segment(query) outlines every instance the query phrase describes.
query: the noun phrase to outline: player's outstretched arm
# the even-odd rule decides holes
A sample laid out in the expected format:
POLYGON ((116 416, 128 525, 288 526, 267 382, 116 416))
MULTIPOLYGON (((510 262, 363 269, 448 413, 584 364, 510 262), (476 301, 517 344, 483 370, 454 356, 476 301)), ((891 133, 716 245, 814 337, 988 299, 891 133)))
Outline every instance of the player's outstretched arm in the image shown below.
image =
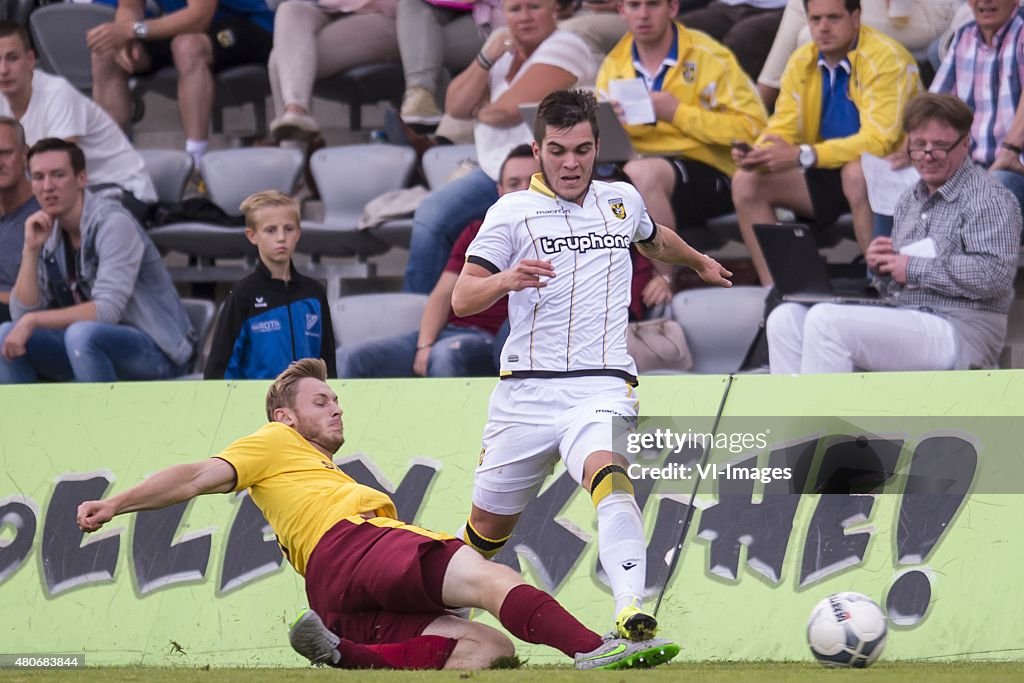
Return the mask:
POLYGON ((459 317, 476 314, 488 308, 504 296, 514 291, 520 291, 527 288, 544 288, 547 284, 547 279, 555 276, 551 262, 537 259, 522 259, 510 269, 494 273, 476 263, 465 263, 452 295, 452 308, 459 317))
POLYGON ((119 514, 137 511, 163 508, 208 493, 224 493, 233 490, 235 482, 235 472, 233 467, 220 458, 210 458, 199 462, 171 466, 152 475, 139 484, 105 500, 87 501, 80 504, 77 513, 77 523, 84 532, 94 532, 113 517, 119 514))
POLYGON ((714 259, 694 249, 690 246, 671 229, 656 223, 657 234, 651 241, 634 243, 645 256, 662 262, 690 267, 707 283, 731 288, 732 282, 728 279, 733 274, 714 259))

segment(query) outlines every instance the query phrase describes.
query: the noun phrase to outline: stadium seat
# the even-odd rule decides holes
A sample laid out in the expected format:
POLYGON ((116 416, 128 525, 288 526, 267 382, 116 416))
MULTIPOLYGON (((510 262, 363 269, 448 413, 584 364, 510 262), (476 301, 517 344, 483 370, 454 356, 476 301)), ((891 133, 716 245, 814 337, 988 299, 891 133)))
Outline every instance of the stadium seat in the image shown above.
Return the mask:
MULTIPOLYGON (((265 138, 268 130, 266 108, 266 99, 270 94, 269 76, 265 65, 247 64, 225 69, 215 74, 215 97, 211 117, 211 127, 214 133, 223 133, 223 109, 229 107, 239 107, 249 104, 253 107, 255 121, 253 135, 258 139, 265 138)), ((133 93, 137 98, 149 90, 170 99, 177 100, 177 88, 178 76, 175 67, 164 67, 153 74, 135 79, 133 93)))
POLYGON ((707 287, 684 290, 674 296, 671 305, 672 316, 683 327, 694 362, 691 372, 699 374, 727 374, 739 371, 746 354, 756 335, 762 318, 767 289, 753 286, 736 286, 731 288, 707 287))
POLYGON ((29 25, 38 60, 38 64, 44 71, 64 77, 76 88, 87 95, 92 93, 91 55, 84 36, 91 28, 114 19, 114 8, 108 5, 98 4, 57 3, 40 7, 30 14, 29 25))
POLYGON ((457 145, 437 145, 428 149, 423 155, 421 162, 423 172, 430 190, 436 190, 447 183, 454 171, 464 162, 477 163, 476 147, 472 144, 459 144, 457 145))
POLYGON ((310 275, 328 280, 328 294, 333 297, 340 293, 339 278, 376 278, 376 267, 366 259, 384 253, 391 249, 391 244, 377 237, 374 229, 360 231, 358 224, 366 204, 378 195, 406 187, 415 165, 416 157, 413 148, 386 144, 367 144, 324 148, 314 153, 310 159, 310 170, 321 192, 324 214, 323 222, 303 222, 303 231, 297 247, 298 252, 310 255, 313 266, 310 275), (336 266, 322 266, 321 257, 355 258, 355 263, 336 266))
POLYGON ((193 156, 182 150, 152 149, 143 149, 138 151, 142 157, 146 171, 150 176, 156 189, 158 202, 162 205, 173 205, 181 202, 186 185, 194 167, 193 156))
POLYGON ((358 343, 417 330, 428 298, 428 295, 409 293, 376 293, 340 297, 331 301, 330 306, 335 339, 338 347, 348 346, 358 343))
POLYGON ((320 98, 338 102, 347 105, 349 109, 349 126, 352 131, 362 130, 362 105, 388 101, 398 106, 404 93, 404 74, 400 64, 380 63, 356 66, 344 72, 317 81, 314 85, 314 95, 320 98))
MULTIPOLYGON (((210 200, 229 216, 241 217, 240 204, 246 197, 255 192, 273 189, 289 194, 293 193, 303 170, 304 156, 300 150, 265 147, 212 151, 203 156, 201 171, 207 186, 210 200)), ((181 222, 154 228, 148 233, 155 244, 164 252, 174 251, 190 255, 190 266, 168 268, 176 282, 203 282, 234 281, 248 273, 256 256, 256 250, 244 236, 244 229, 241 225, 233 227, 199 222, 181 222), (218 267, 213 264, 217 258, 246 258, 247 264, 241 267, 218 267)))
POLYGON ((212 330, 216 312, 216 306, 212 301, 192 298, 182 298, 182 303, 197 334, 196 341, 197 346, 189 373, 185 378, 192 379, 197 379, 201 378, 206 359, 206 347, 208 338, 212 330))

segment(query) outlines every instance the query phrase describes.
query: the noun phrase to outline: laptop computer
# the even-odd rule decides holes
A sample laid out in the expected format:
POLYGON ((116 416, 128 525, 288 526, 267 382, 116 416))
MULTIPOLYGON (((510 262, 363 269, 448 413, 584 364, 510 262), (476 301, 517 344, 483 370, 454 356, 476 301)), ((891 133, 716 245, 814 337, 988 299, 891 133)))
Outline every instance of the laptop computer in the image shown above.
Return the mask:
MULTIPOLYGON (((637 156, 627 133, 619 121, 610 103, 606 102, 599 102, 597 114, 600 143, 598 154, 596 159, 597 163, 613 163, 627 161, 637 156)), ((518 107, 525 123, 532 132, 538 108, 538 104, 523 104, 518 107)))
POLYGON ((820 255, 812 232, 807 226, 800 224, 754 224, 754 230, 776 289, 783 301, 802 303, 819 303, 823 302, 891 306, 897 305, 881 296, 865 278, 831 279, 828 275, 825 263, 820 255))

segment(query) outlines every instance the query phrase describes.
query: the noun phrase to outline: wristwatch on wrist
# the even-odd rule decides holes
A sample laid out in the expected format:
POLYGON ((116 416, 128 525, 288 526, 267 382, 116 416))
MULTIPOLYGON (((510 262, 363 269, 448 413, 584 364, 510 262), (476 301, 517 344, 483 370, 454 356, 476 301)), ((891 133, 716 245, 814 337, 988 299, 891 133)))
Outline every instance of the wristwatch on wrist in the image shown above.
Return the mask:
POLYGON ((145 40, 149 34, 149 29, 145 22, 140 20, 133 23, 132 30, 135 38, 139 40, 145 40))
POLYGON ((800 144, 799 149, 798 162, 801 167, 805 169, 809 169, 813 167, 816 161, 816 155, 812 146, 808 144, 800 144))

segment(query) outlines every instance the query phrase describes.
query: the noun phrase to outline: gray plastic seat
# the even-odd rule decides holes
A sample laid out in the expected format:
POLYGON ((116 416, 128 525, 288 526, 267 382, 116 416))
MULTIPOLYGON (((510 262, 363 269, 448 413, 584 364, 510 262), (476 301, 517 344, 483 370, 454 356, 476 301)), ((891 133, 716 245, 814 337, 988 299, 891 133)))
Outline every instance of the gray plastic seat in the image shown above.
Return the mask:
POLYGON ((378 293, 344 296, 330 301, 331 315, 336 343, 338 348, 376 339, 410 332, 418 329, 428 296, 423 294, 405 293, 378 293))
POLYGON ((421 164, 428 186, 432 190, 437 190, 446 183, 453 172, 464 162, 477 162, 476 146, 472 144, 459 144, 457 145, 436 145, 428 149, 423 155, 421 164))
MULTIPOLYGON (((254 113, 254 128, 253 135, 258 138, 266 138, 267 132, 266 98, 271 94, 268 71, 264 65, 254 64, 246 64, 225 69, 215 74, 215 94, 213 107, 211 113, 211 127, 214 133, 223 133, 223 109, 229 107, 238 107, 252 105, 254 113)), ((150 75, 139 77, 135 80, 134 92, 139 98, 144 92, 151 91, 170 99, 177 100, 178 73, 173 66, 167 66, 150 75)))
MULTIPOLYGON (((325 217, 322 222, 304 222, 302 234, 296 251, 310 255, 315 264, 324 256, 339 257, 354 257, 362 264, 369 257, 387 252, 392 246, 375 235, 373 230, 359 230, 358 225, 366 204, 377 196, 406 186, 415 166, 416 156, 413 148, 386 144, 367 144, 324 148, 314 153, 310 160, 310 170, 321 192, 325 217)), ((374 277, 373 268, 367 268, 366 277, 374 277)))
POLYGON ((194 168, 193 156, 182 150, 154 149, 143 149, 138 151, 143 160, 146 171, 151 178, 156 189, 158 203, 166 205, 175 204, 181 202, 185 187, 194 168))
POLYGON ((205 362, 205 350, 207 339, 212 330, 216 312, 216 307, 213 302, 205 299, 189 298, 182 298, 181 301, 197 335, 196 347, 190 372, 193 376, 197 373, 201 376, 205 362))
POLYGON ((349 107, 349 128, 353 131, 361 130, 362 122, 362 106, 388 100, 398 106, 404 93, 404 73, 400 64, 388 63, 358 65, 344 72, 318 80, 314 85, 314 96, 345 104, 349 107))
POLYGON ((91 54, 84 37, 90 29, 114 19, 114 7, 99 4, 57 3, 40 7, 30 14, 29 27, 36 50, 39 65, 44 71, 64 77, 76 88, 86 94, 90 94, 92 89, 91 54))
MULTIPOLYGON (((277 148, 246 148, 208 152, 202 159, 201 171, 207 186, 210 200, 230 216, 241 217, 240 203, 253 192, 275 189, 290 195, 294 192, 304 165, 304 156, 300 150, 277 148)), ((223 226, 197 222, 184 222, 162 226, 149 231, 150 238, 163 251, 173 251, 188 254, 195 261, 186 269, 171 268, 172 275, 178 281, 232 281, 241 276, 238 268, 219 271, 213 267, 213 261, 219 258, 245 258, 251 262, 255 260, 256 250, 245 237, 243 226, 223 226)))
POLYGON ((671 305, 672 317, 683 327, 694 362, 691 372, 702 374, 730 374, 738 371, 757 332, 763 315, 764 303, 768 290, 762 287, 746 286, 736 286, 731 288, 707 287, 684 290, 674 296, 671 305))

